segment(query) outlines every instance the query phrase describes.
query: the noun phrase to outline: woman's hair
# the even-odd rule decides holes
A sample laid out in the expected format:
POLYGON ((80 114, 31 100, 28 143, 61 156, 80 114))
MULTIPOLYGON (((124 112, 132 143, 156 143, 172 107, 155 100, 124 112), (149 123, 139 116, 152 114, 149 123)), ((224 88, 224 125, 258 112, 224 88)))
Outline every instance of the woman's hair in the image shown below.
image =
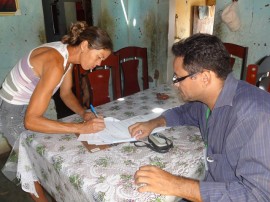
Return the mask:
POLYGON ((177 57, 183 57, 184 69, 189 73, 194 73, 199 72, 205 69, 215 72, 218 77, 225 80, 227 76, 232 70, 230 63, 230 56, 223 44, 221 40, 217 37, 213 35, 205 34, 195 34, 188 38, 180 41, 174 44, 172 48, 173 54, 177 57))
POLYGON ((62 37, 62 43, 72 45, 70 46, 75 46, 79 45, 82 41, 88 41, 89 47, 90 48, 98 50, 103 49, 107 49, 111 51, 113 50, 113 45, 111 39, 106 31, 94 26, 88 26, 86 22, 82 21, 71 24, 71 26, 68 34, 62 37))

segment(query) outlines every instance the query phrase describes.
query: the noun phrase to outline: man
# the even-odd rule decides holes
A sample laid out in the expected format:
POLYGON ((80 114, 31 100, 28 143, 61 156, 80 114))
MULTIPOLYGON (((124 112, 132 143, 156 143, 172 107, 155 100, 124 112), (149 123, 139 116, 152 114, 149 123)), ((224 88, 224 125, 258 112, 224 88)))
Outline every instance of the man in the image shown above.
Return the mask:
POLYGON ((228 53, 219 39, 215 36, 204 34, 197 34, 173 45, 172 50, 175 56, 174 63, 174 72, 173 83, 177 87, 182 98, 187 103, 183 105, 166 111, 158 118, 146 122, 136 123, 128 128, 133 137, 140 139, 149 135, 153 129, 159 126, 169 126, 190 125, 199 127, 205 144, 206 156, 206 174, 205 179, 201 181, 175 176, 155 166, 142 166, 135 174, 135 183, 142 186, 138 187, 138 192, 153 192, 165 195, 175 195, 193 201, 225 201, 270 201, 270 94, 243 81, 237 80, 233 77, 228 53))

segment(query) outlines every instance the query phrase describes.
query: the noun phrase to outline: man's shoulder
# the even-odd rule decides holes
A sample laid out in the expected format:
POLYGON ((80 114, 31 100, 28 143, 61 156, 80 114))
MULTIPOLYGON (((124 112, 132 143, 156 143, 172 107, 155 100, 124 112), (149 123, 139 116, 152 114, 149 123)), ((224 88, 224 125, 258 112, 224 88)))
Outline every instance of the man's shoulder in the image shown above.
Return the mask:
POLYGON ((233 106, 236 106, 239 110, 241 109, 249 111, 259 111, 263 110, 265 112, 269 112, 270 114, 270 93, 267 92, 255 86, 243 81, 239 81, 238 84, 235 96, 233 100, 233 106))

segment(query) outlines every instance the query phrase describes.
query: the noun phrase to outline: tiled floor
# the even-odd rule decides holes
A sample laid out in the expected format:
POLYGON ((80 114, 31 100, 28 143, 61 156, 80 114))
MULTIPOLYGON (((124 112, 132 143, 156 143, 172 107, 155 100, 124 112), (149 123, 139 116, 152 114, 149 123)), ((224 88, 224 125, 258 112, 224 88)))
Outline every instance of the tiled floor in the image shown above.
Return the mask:
MULTIPOLYGON (((18 186, 17 186, 12 182, 7 179, 2 173, 0 170, 0 201, 3 202, 33 202, 33 201, 28 193, 27 193, 22 190, 20 185, 18 186)), ((0 156, 0 167, 1 169, 4 165, 8 156, 9 155, 5 154, 0 156)))

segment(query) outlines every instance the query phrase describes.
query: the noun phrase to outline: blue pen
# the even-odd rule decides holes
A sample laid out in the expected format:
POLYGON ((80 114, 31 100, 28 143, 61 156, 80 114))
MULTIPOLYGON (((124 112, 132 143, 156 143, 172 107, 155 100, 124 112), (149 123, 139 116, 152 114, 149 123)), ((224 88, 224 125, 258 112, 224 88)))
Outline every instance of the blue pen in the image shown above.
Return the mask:
POLYGON ((96 111, 92 104, 90 104, 90 108, 92 112, 93 112, 96 117, 97 119, 98 117, 97 112, 96 111))

